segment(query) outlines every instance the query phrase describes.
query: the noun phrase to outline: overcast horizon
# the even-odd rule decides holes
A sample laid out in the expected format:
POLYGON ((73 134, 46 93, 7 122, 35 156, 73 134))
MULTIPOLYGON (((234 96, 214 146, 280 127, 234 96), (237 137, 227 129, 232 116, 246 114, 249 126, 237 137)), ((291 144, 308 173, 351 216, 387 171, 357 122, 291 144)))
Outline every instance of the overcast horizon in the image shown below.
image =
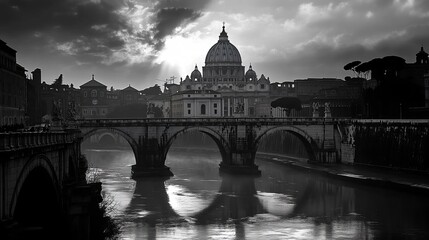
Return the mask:
POLYGON ((274 83, 316 77, 342 78, 352 74, 343 70, 343 65, 355 60, 368 61, 373 58, 394 55, 402 57, 408 62, 413 62, 421 46, 429 48, 429 1, 419 0, 385 0, 325 1, 272 0, 264 1, 253 0, 245 1, 232 0, 224 1, 198 0, 50 0, 0 0, 0 38, 17 51, 17 62, 30 72, 37 68, 42 69, 42 80, 50 84, 62 73, 64 84, 73 84, 77 87, 90 80, 93 73, 96 80, 110 88, 121 89, 130 85, 138 89, 163 84, 165 79, 175 76, 177 83, 192 72, 196 63, 201 72, 209 48, 217 42, 224 21, 229 40, 240 50, 243 65, 247 69, 251 63, 259 78, 262 73, 274 83))

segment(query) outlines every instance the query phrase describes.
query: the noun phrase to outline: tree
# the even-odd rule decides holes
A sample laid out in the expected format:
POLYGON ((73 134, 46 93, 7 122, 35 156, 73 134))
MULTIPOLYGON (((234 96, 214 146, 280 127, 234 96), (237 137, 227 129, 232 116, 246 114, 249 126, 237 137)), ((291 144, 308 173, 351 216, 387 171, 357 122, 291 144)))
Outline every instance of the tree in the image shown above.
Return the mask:
POLYGON ((271 107, 275 108, 279 107, 284 109, 286 112, 287 116, 289 116, 292 109, 298 110, 298 111, 302 109, 301 101, 298 98, 294 97, 282 97, 271 102, 271 107))
POLYGON ((152 87, 150 87, 145 89, 141 91, 142 94, 147 95, 158 95, 162 94, 162 93, 161 89, 159 85, 156 84, 152 87))
POLYGON ((402 70, 406 63, 405 64, 405 59, 402 58, 397 56, 387 56, 382 59, 384 63, 385 77, 388 78, 397 78, 400 70, 402 70))
POLYGON ((349 71, 347 70, 352 70, 358 77, 358 74, 356 70, 354 69, 361 64, 361 61, 354 61, 352 62, 351 62, 347 64, 344 66, 344 70, 349 71))
POLYGON ((355 70, 358 74, 359 78, 360 77, 363 75, 366 79, 368 76, 368 74, 371 69, 370 66, 371 65, 367 62, 365 62, 361 64, 355 68, 355 70))

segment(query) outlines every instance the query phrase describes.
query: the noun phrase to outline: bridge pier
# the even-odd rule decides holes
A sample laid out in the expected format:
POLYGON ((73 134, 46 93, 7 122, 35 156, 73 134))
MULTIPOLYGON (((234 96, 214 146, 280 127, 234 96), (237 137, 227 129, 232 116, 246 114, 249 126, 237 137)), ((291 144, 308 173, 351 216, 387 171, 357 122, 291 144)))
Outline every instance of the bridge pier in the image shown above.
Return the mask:
POLYGON ((254 164, 252 165, 233 165, 222 163, 219 166, 219 171, 220 175, 242 175, 259 176, 261 175, 261 171, 259 170, 258 166, 254 164))
POLYGON ((171 172, 170 168, 164 165, 160 166, 145 166, 136 164, 132 166, 131 173, 132 178, 152 177, 162 177, 173 176, 175 175, 171 172))
POLYGON ((227 159, 223 159, 221 164, 219 166, 219 171, 221 175, 226 174, 237 175, 241 175, 260 176, 261 172, 258 167, 258 166, 254 164, 255 160, 255 155, 256 155, 255 151, 250 148, 246 140, 240 139, 241 144, 237 144, 236 142, 232 142, 230 149, 235 149, 230 152, 226 154, 227 159))
POLYGON ((165 166, 165 158, 166 154, 162 144, 158 140, 157 138, 141 138, 137 147, 136 160, 136 164, 132 166, 131 173, 131 178, 152 177, 161 177, 172 176, 175 175, 171 172, 169 167, 165 166))

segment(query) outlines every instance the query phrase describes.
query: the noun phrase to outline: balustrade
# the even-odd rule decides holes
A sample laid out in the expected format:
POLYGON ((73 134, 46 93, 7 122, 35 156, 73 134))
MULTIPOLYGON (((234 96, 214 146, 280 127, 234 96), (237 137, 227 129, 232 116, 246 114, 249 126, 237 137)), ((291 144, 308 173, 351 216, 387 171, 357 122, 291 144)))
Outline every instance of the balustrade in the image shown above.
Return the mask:
POLYGON ((0 151, 3 151, 15 149, 19 149, 35 147, 46 146, 58 144, 69 143, 78 138, 81 135, 74 133, 68 133, 60 132, 56 133, 48 132, 49 133, 43 132, 12 132, 10 133, 0 133, 0 151))

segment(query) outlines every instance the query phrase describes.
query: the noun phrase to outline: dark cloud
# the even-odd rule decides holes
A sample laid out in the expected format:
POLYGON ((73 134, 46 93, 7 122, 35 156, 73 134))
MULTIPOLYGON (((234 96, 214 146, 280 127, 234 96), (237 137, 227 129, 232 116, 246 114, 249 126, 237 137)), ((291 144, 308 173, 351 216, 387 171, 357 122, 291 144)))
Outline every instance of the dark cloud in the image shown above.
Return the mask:
MULTIPOLYGON (((373 46, 366 46, 358 43, 336 47, 327 43, 319 42, 312 42, 306 45, 302 50, 287 58, 269 60, 265 62, 255 63, 254 67, 259 74, 263 73, 275 82, 291 81, 302 78, 319 77, 328 77, 343 78, 348 75, 353 75, 353 73, 344 70, 343 66, 348 63, 357 60, 364 62, 369 61, 374 58, 378 58, 393 55, 399 56, 403 58, 409 63, 415 62, 415 55, 425 43, 429 43, 429 35, 425 34, 429 31, 429 24, 427 25, 421 25, 409 28, 406 34, 399 36, 394 36, 382 40, 378 42, 373 46), (285 69, 280 72, 279 69, 285 69)), ((425 49, 429 48, 427 45, 425 49)))
POLYGON ((202 16, 202 12, 209 4, 213 0, 162 0, 156 2, 153 7, 154 18, 153 21, 155 25, 153 29, 155 42, 155 48, 159 51, 163 46, 165 37, 174 33, 174 30, 178 27, 185 25, 197 19, 202 16))
POLYGON ((136 0, 8 0, 0 0, 0 22, 8 24, 0 24, 0 34, 23 41, 22 45, 29 44, 34 41, 50 46, 51 51, 59 50, 67 54, 73 55, 80 61, 86 62, 95 58, 100 62, 110 62, 105 60, 112 56, 115 51, 120 51, 127 47, 127 41, 132 41, 154 47, 155 52, 161 50, 164 44, 165 37, 173 33, 175 29, 195 20, 201 16, 201 10, 211 1, 207 0, 164 0, 155 2, 151 1, 139 2, 136 0), (149 11, 153 16, 151 20, 154 25, 153 29, 136 29, 131 26, 127 13, 137 9, 138 4, 143 4, 144 7, 149 7, 149 11))
POLYGON ((192 9, 186 8, 163 8, 158 11, 156 15, 156 19, 157 21, 154 29, 155 33, 154 38, 161 42, 166 36, 172 34, 175 28, 180 26, 184 23, 192 21, 196 19, 201 16, 201 13, 192 9))
POLYGON ((124 6, 124 1, 103 0, 97 1, 71 0, 57 1, 59 0, 15 0, 0 2, 0 22, 6 22, 9 24, 0 24, 0 33, 18 39, 25 41, 29 44, 35 40, 39 41, 44 40, 44 44, 50 45, 52 51, 60 45, 68 47, 69 52, 83 59, 89 56, 93 57, 98 56, 99 60, 116 49, 122 48, 125 43, 122 39, 114 34, 115 32, 129 29, 125 18, 117 13, 117 10, 124 6))

